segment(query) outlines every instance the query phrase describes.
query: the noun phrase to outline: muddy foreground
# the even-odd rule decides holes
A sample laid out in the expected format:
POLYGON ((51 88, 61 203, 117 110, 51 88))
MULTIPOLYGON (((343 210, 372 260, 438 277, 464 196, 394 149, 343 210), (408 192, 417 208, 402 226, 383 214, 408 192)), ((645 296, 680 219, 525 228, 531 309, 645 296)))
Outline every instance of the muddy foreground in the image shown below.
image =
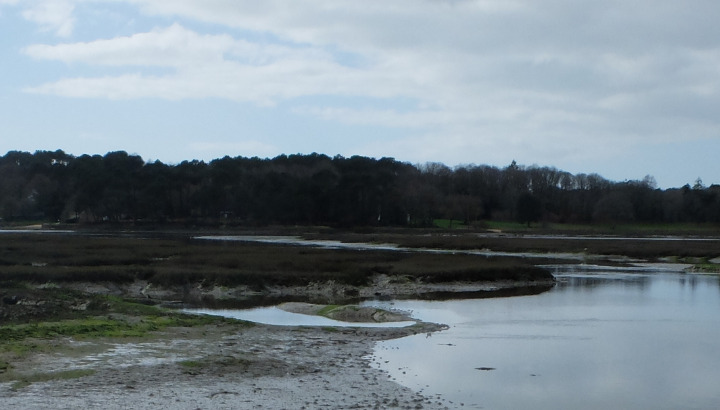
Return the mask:
POLYGON ((372 348, 377 341, 440 330, 442 326, 425 324, 403 329, 278 327, 261 325, 246 327, 221 324, 189 328, 169 328, 142 339, 108 339, 74 340, 69 338, 42 342, 53 345, 15 363, 16 371, 32 375, 59 375, 77 371, 84 376, 65 379, 61 377, 20 385, 16 383, 0 383, 0 405, 4 408, 65 409, 90 408, 117 409, 226 409, 264 408, 273 409, 356 408, 388 408, 431 409, 456 407, 439 397, 427 397, 397 384, 385 373, 372 366, 372 348))

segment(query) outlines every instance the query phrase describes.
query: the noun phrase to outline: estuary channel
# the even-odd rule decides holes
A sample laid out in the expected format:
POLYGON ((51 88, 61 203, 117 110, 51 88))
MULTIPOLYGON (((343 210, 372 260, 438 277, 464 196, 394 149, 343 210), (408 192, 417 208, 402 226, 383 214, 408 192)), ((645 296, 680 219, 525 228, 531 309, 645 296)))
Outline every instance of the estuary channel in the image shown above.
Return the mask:
POLYGON ((720 284, 718 276, 695 275, 651 269, 622 271, 575 266, 554 268, 558 283, 552 290, 539 295, 471 300, 365 302, 376 306, 411 311, 416 318, 450 325, 447 331, 382 342, 376 346, 372 364, 385 370, 398 382, 428 395, 439 394, 459 407, 497 409, 711 409, 720 402, 720 284))

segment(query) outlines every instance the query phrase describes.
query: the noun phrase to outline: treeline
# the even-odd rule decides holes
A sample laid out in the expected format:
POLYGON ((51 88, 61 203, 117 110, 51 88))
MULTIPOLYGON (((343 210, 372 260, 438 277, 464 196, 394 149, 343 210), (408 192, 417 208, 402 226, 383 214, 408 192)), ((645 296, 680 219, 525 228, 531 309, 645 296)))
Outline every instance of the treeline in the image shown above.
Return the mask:
POLYGON ((225 219, 227 223, 250 225, 286 224, 341 226, 429 226, 437 219, 460 220, 468 224, 486 220, 512 220, 527 223, 540 221, 577 223, 660 222, 720 223, 720 185, 705 187, 699 179, 693 186, 663 190, 657 189, 653 178, 649 176, 640 181, 611 182, 596 174, 573 174, 550 167, 520 166, 514 162, 504 168, 482 165, 451 168, 439 163, 412 165, 389 158, 375 159, 360 156, 282 155, 272 159, 226 157, 209 162, 187 161, 175 165, 144 161, 141 157, 121 151, 98 155, 73 156, 58 150, 31 153, 12 151, 0 158, 0 218, 4 221, 77 221, 90 223, 108 221, 212 223, 225 219))

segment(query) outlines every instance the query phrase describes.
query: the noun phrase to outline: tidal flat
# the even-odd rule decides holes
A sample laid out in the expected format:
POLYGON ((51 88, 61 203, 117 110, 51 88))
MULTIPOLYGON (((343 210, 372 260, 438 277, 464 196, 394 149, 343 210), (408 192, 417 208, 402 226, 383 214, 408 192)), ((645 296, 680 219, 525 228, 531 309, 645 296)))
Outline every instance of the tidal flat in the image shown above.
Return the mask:
POLYGON ((307 327, 247 326, 224 322, 215 324, 186 327, 169 327, 138 338, 87 338, 60 337, 34 341, 33 351, 13 360, 9 374, 0 374, 0 404, 8 408, 68 409, 98 407, 109 409, 124 408, 142 409, 285 408, 383 408, 390 407, 435 409, 448 407, 441 398, 427 398, 396 383, 384 372, 372 367, 370 357, 375 342, 438 329, 433 326, 418 326, 411 329, 353 329, 307 327))
POLYGON ((208 242, 181 235, 48 233, 3 233, 0 241, 0 404, 36 408, 72 408, 96 406, 107 408, 381 408, 386 407, 445 408, 442 398, 426 398, 394 382, 386 373, 371 366, 373 346, 377 341, 442 330, 442 324, 421 323, 401 328, 269 326, 209 316, 185 315, 171 307, 226 303, 272 297, 343 303, 367 295, 423 292, 436 284, 444 289, 488 291, 536 282, 551 286, 553 279, 548 272, 523 261, 506 258, 482 258, 465 255, 421 255, 405 252, 342 250, 266 244, 208 242))
MULTIPOLYGON (((255 303, 263 299, 341 305, 368 298, 436 297, 439 293, 465 297, 502 296, 540 293, 554 286, 554 277, 534 259, 477 255, 460 252, 426 253, 386 250, 325 249, 277 244, 196 240, 189 235, 127 234, 10 234, 0 236, 0 404, 37 408, 73 408, 95 406, 110 408, 381 408, 451 408, 456 405, 436 396, 424 396, 395 382, 392 375, 373 364, 373 347, 379 341, 443 331, 442 324, 421 323, 403 328, 269 326, 216 317, 183 315, 174 307, 255 303)), ((644 251, 660 245, 651 261, 663 258, 684 259, 692 247, 692 257, 705 263, 716 257, 717 240, 710 238, 709 243, 672 241, 674 247, 659 241, 638 242, 644 251), (673 248, 684 254, 668 254, 673 248)), ((406 236, 405 241, 416 241, 426 248, 452 248, 458 236, 406 236)), ((401 241, 386 235, 353 235, 351 242, 381 243, 401 241)), ((581 246, 570 240, 555 241, 552 251, 561 252, 581 246)), ((476 235, 465 238, 471 249, 480 239, 486 248, 503 250, 476 235)), ((503 244, 512 238, 500 238, 503 244)))

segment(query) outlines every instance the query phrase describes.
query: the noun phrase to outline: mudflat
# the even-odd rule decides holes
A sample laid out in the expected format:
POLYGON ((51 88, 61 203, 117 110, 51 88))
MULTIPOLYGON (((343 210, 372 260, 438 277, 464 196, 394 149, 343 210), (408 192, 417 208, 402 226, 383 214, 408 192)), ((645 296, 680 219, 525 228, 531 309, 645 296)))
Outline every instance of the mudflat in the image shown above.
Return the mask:
POLYGON ((421 324, 407 328, 332 328, 284 327, 257 325, 249 327, 224 323, 192 327, 175 327, 156 332, 149 337, 133 339, 94 338, 90 340, 62 338, 39 342, 37 352, 13 363, 18 380, 0 383, 0 405, 5 408, 67 409, 86 408, 121 409, 219 409, 270 408, 274 409, 329 408, 447 408, 448 404, 440 397, 425 397, 396 383, 385 373, 372 366, 372 348, 376 341, 441 329, 437 325, 421 324))

